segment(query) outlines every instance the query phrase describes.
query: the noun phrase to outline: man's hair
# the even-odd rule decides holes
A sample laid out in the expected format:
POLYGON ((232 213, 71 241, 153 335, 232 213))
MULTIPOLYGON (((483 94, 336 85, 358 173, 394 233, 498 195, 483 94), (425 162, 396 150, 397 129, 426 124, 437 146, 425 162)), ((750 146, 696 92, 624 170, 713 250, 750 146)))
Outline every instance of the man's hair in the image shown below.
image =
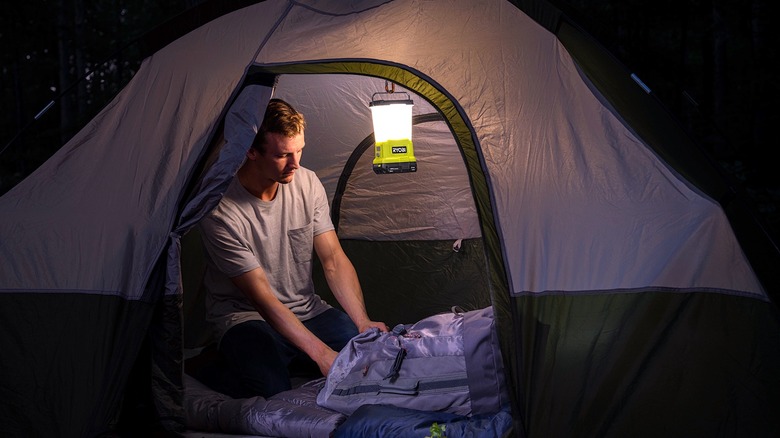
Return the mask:
POLYGON ((271 99, 266 109, 263 121, 260 126, 251 146, 263 155, 265 153, 266 137, 266 133, 276 133, 291 137, 303 133, 306 125, 303 114, 298 112, 288 103, 280 99, 271 99))

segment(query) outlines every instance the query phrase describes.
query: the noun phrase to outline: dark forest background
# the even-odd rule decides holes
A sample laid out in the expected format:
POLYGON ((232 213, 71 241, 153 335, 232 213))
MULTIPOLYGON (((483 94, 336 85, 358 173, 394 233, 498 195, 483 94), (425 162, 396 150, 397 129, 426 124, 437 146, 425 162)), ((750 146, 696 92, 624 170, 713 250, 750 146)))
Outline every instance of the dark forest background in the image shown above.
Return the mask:
MULTIPOLYGON (((774 68, 778 63, 778 41, 774 21, 778 18, 776 0, 556 0, 557 4, 644 81, 732 182, 736 190, 746 194, 771 235, 780 236, 780 170, 772 149, 779 147, 772 130, 780 125, 780 114, 777 103, 780 96, 780 77, 774 68)), ((89 120, 127 83, 140 66, 140 50, 134 43, 142 34, 200 2, 194 0, 32 0, 0 4, 0 103, 0 195, 7 191, 41 164, 89 120)))

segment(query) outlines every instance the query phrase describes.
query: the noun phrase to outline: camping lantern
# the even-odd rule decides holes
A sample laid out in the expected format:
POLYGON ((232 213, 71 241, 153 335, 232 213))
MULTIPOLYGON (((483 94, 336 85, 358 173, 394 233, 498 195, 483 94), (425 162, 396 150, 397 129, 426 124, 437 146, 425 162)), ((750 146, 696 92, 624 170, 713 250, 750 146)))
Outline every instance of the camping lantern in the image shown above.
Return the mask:
POLYGON ((416 172, 417 166, 413 151, 412 136, 412 112, 413 102, 405 91, 406 99, 377 99, 377 96, 382 94, 393 95, 394 88, 386 93, 374 93, 369 104, 372 113, 375 141, 375 156, 373 162, 373 171, 378 174, 409 172, 416 172))

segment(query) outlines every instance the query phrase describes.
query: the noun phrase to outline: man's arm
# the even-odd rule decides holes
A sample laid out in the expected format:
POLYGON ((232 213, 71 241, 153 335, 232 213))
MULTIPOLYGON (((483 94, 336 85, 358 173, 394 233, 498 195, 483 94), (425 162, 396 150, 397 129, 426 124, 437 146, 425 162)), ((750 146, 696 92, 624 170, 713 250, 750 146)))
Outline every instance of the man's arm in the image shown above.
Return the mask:
POLYGON ((308 355, 318 366, 323 375, 327 375, 332 364, 338 354, 325 344, 305 327, 300 321, 274 294, 262 267, 254 269, 231 279, 234 284, 244 293, 260 314, 268 323, 284 337, 308 355))
POLYGON ((372 327, 376 327, 383 331, 389 330, 385 323, 372 321, 367 314, 361 287, 354 267, 344 252, 335 232, 331 230, 314 237, 314 247, 323 267, 326 279, 335 297, 355 324, 360 333, 372 327))

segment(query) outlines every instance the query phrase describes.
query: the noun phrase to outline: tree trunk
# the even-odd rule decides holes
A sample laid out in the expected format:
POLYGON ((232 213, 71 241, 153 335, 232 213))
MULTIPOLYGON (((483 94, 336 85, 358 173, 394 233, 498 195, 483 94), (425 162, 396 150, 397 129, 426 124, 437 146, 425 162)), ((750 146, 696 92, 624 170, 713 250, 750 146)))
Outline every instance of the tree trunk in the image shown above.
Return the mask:
MULTIPOLYGON (((86 114, 87 110, 88 93, 87 88, 87 81, 81 79, 86 74, 87 68, 84 51, 86 47, 86 42, 85 33, 86 29, 85 10, 83 0, 71 0, 73 3, 73 11, 74 35, 72 48, 74 67, 73 72, 72 81, 78 81, 77 91, 75 94, 77 112, 74 116, 73 121, 80 125, 80 116, 86 114)), ((64 126, 68 137, 75 133, 73 125, 64 126)))
MULTIPOLYGON (((728 82, 727 67, 727 43, 728 35, 724 15, 722 0, 713 0, 711 4, 711 71, 712 79, 710 92, 712 119, 718 126, 723 126, 727 118, 725 100, 728 82)), ((729 152, 728 142, 716 136, 713 148, 716 156, 726 156, 729 152)))
MULTIPOLYGON (((71 18, 73 14, 72 4, 72 0, 58 0, 57 32, 58 43, 59 85, 58 94, 68 89, 72 77, 71 70, 71 65, 73 41, 73 23, 71 18)), ((63 128, 73 125, 73 118, 75 111, 75 106, 72 96, 65 94, 60 99, 60 127, 63 128)), ((66 139, 64 134, 60 139, 63 143, 66 139)))
MULTIPOLYGON (((772 72, 773 66, 778 54, 772 52, 767 37, 770 31, 768 19, 769 13, 769 7, 766 0, 751 0, 751 28, 752 64, 754 72, 750 79, 750 109, 752 113, 750 119, 750 147, 756 156, 765 155, 770 146, 769 141, 772 121, 770 116, 772 103, 779 97, 775 88, 775 95, 770 94, 772 89, 770 83, 777 79, 772 72)), ((780 178, 777 174, 777 171, 772 169, 775 165, 771 160, 759 159, 757 162, 761 173, 769 179, 770 188, 780 188, 780 178)))
POLYGON ((712 98, 713 112, 716 119, 720 119, 724 114, 724 99, 727 82, 726 61, 726 53, 727 33, 723 15, 723 10, 721 6, 721 0, 714 0, 712 6, 712 47, 713 79, 712 98))
POLYGON ((86 71, 84 34, 86 26, 83 0, 59 0, 57 27, 59 66, 59 88, 58 92, 62 94, 60 101, 60 143, 66 143, 74 133, 79 123, 79 115, 86 113, 87 106, 86 93, 87 95, 86 81, 79 81, 86 71))
MULTIPOLYGON (((689 21, 688 2, 685 1, 680 4, 681 11, 679 15, 679 30, 680 40, 679 44, 678 73, 676 84, 677 85, 674 96, 674 102, 675 108, 678 114, 685 114, 684 95, 688 86, 688 72, 689 68, 688 64, 689 54, 688 40, 689 26, 689 21)), ((690 117, 684 117, 690 129, 690 117)))

